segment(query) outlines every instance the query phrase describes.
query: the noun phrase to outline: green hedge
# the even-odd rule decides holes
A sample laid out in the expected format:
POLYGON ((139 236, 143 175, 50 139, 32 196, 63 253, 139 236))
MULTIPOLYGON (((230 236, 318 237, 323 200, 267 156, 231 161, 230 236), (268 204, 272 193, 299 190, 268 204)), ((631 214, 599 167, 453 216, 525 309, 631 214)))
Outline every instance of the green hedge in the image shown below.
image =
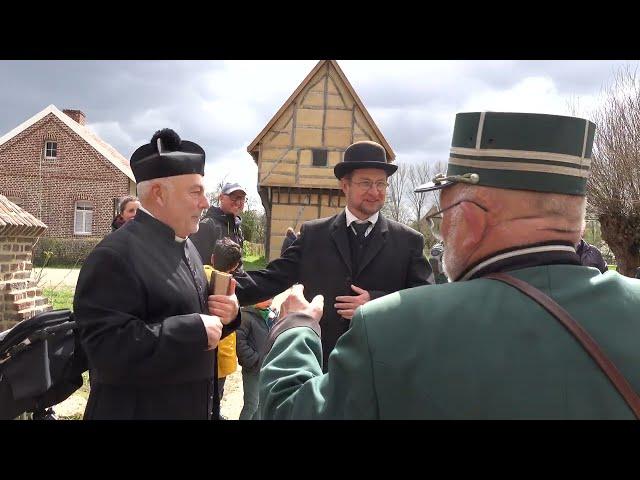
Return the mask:
POLYGON ((51 252, 50 259, 46 262, 46 266, 53 267, 58 266, 69 267, 82 264, 84 260, 93 249, 103 238, 93 238, 89 239, 79 238, 59 238, 41 237, 33 249, 33 265, 36 267, 42 267, 45 262, 47 255, 45 252, 51 252))

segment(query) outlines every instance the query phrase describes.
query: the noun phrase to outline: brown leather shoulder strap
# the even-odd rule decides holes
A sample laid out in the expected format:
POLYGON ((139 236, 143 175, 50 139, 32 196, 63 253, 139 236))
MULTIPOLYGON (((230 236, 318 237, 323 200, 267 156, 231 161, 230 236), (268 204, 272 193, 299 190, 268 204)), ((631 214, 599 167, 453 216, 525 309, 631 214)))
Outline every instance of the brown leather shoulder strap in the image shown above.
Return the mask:
POLYGON ((531 298, 543 307, 563 325, 581 344, 608 377, 632 410, 638 420, 640 418, 640 397, 633 389, 626 379, 612 362, 607 357, 587 331, 582 328, 564 308, 548 296, 528 283, 505 273, 493 273, 482 277, 500 281, 513 287, 531 298))

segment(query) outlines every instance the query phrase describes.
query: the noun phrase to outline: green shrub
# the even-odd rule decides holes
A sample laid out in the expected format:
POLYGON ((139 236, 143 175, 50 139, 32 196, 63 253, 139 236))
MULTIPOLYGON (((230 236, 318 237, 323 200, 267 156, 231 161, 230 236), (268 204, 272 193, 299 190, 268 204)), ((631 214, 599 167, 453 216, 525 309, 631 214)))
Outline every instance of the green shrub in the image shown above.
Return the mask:
POLYGON ((267 264, 265 257, 261 256, 254 255, 252 256, 243 257, 243 266, 245 271, 250 271, 263 269, 267 264))
POLYGON ((81 265, 88 255, 103 238, 92 238, 88 239, 80 238, 63 238, 41 237, 33 249, 33 263, 34 267, 41 267, 45 265, 48 267, 69 267, 77 265, 81 265))

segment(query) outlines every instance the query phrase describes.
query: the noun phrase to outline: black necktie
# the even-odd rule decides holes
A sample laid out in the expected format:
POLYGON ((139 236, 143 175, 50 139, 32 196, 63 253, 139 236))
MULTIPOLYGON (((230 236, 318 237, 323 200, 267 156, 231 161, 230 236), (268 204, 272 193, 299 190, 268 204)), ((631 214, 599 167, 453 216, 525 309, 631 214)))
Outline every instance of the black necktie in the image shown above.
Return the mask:
POLYGON ((354 229, 356 233, 356 237, 360 242, 364 239, 366 231, 371 224, 372 223, 368 221, 364 223, 358 223, 354 222, 351 224, 354 229))

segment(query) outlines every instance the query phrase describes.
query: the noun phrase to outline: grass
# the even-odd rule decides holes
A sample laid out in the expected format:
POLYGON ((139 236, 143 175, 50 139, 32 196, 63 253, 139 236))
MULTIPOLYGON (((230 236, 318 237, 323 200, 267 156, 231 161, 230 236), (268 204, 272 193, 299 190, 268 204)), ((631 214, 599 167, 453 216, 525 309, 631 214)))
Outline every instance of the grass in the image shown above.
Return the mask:
POLYGON ((243 264, 245 271, 249 271, 263 269, 267 264, 265 257, 261 256, 254 255, 252 256, 245 256, 243 259, 243 264))
POLYGON ((44 288, 43 295, 50 299, 52 303, 54 309, 66 309, 73 310, 73 304, 74 288, 61 286, 56 288, 44 288))

